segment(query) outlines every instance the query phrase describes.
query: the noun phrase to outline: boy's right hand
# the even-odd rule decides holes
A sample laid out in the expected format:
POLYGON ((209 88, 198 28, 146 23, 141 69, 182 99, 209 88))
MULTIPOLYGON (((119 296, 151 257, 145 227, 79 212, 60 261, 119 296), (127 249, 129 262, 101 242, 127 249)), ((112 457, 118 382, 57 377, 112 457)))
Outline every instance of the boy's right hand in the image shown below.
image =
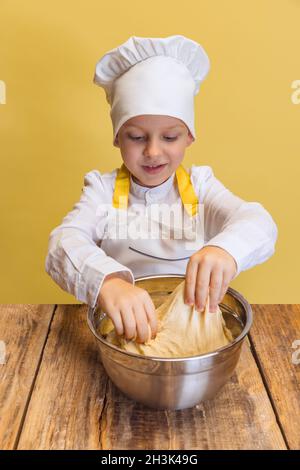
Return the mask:
POLYGON ((101 287, 97 302, 101 309, 109 316, 113 323, 117 334, 124 335, 126 339, 136 339, 136 342, 143 343, 149 340, 149 325, 151 330, 151 339, 156 337, 158 325, 156 311, 152 300, 147 291, 132 284, 112 274, 106 277, 101 287))

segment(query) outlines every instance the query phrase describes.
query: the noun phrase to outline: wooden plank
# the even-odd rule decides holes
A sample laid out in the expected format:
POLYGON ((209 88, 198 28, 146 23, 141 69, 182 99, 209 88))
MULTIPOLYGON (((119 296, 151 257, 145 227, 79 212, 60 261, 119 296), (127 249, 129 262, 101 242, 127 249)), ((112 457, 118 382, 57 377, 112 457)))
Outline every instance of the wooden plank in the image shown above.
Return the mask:
POLYGON ((286 449, 285 444, 259 373, 247 342, 242 347, 241 356, 235 374, 214 399, 201 404, 191 409, 176 411, 163 411, 149 409, 128 399, 109 382, 105 406, 102 416, 100 443, 102 449, 226 449, 286 449))
POLYGON ((89 329, 86 321, 87 305, 63 305, 58 306, 44 352, 43 359, 35 385, 19 442, 18 449, 99 449, 99 424, 103 407, 107 378, 102 365, 96 340, 89 329))
POLYGON ((288 445, 292 449, 300 449, 300 363, 300 305, 253 305, 254 317, 254 323, 252 328, 250 337, 255 349, 261 370, 263 374, 280 423, 288 445), (299 343, 293 343, 298 340, 299 343))
POLYGON ((34 305, 2 304, 0 307, 0 340, 2 344, 3 353, 6 352, 4 360, 0 363, 0 449, 5 450, 9 450, 14 448, 16 443, 34 380, 48 332, 55 305, 34 305))

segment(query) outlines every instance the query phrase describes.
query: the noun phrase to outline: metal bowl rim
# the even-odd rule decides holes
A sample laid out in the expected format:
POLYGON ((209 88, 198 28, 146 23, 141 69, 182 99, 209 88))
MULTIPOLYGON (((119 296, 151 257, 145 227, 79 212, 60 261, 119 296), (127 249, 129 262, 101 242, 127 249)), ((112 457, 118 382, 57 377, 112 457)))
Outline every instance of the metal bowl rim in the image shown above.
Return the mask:
MULTIPOLYGON (((103 345, 124 355, 134 357, 141 360, 160 362, 180 362, 188 360, 188 361, 209 358, 220 355, 224 351, 232 349, 233 346, 241 342, 248 333, 252 325, 253 319, 253 315, 251 306, 245 298, 237 291, 229 286, 226 293, 232 294, 232 296, 242 304, 246 312, 246 322, 242 331, 235 339, 227 345, 214 351, 194 356, 190 356, 170 358, 164 358, 153 356, 144 356, 123 350, 114 345, 113 345, 97 334, 92 325, 91 316, 93 317, 95 311, 98 307, 89 307, 87 315, 87 322, 91 331, 94 335, 103 345)), ((136 278, 135 281, 147 280, 153 278, 163 278, 168 277, 185 278, 185 275, 175 274, 166 274, 160 275, 152 275, 136 278)))

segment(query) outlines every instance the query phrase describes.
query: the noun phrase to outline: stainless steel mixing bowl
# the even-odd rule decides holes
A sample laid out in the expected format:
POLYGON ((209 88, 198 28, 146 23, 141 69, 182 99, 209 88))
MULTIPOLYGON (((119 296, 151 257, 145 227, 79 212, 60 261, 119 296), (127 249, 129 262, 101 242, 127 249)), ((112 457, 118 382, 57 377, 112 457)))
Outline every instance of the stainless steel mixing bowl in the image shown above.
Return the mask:
MULTIPOLYGON (((134 400, 152 408, 174 410, 189 408, 194 406, 203 401, 213 398, 233 373, 239 359, 242 344, 252 324, 252 310, 250 305, 240 293, 230 287, 220 305, 227 325, 231 330, 233 325, 240 325, 240 328, 233 342, 213 352, 192 357, 176 358, 162 358, 143 356, 127 352, 107 342, 97 331, 99 324, 105 313, 98 308, 89 308, 87 318, 89 327, 97 339, 101 354, 102 362, 109 377, 123 393, 134 400)), ((136 285, 147 289, 153 301, 156 308, 165 300, 166 294, 172 292, 185 276, 177 275, 155 275, 136 279, 136 285)))

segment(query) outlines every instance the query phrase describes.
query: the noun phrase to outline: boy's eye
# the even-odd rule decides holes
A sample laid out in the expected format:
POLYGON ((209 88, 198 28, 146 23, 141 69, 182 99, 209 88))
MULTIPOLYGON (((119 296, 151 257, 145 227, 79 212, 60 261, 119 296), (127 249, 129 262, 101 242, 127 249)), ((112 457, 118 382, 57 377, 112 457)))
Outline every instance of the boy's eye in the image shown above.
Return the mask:
MULTIPOLYGON (((140 136, 133 136, 129 135, 129 138, 133 140, 140 140, 144 138, 140 136)), ((164 138, 168 141, 172 141, 177 139, 176 135, 175 137, 164 136, 164 138)))

